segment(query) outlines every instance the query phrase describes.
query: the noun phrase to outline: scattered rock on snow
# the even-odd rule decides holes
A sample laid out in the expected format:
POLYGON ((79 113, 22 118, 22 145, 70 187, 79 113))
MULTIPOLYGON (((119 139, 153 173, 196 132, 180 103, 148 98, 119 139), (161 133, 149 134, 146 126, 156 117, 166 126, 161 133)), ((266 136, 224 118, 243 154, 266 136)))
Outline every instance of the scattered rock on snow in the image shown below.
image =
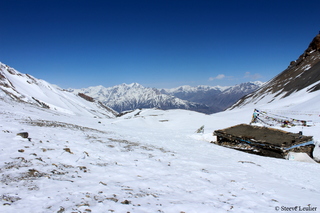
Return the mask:
POLYGON ((73 152, 69 149, 71 148, 64 148, 63 150, 71 154, 73 154, 73 152))
POLYGON ((132 201, 125 200, 120 203, 125 204, 130 204, 131 202, 132 201))
POLYGON ((19 132, 21 133, 17 133, 17 135, 22 137, 23 138, 28 138, 29 135, 28 132, 19 132))

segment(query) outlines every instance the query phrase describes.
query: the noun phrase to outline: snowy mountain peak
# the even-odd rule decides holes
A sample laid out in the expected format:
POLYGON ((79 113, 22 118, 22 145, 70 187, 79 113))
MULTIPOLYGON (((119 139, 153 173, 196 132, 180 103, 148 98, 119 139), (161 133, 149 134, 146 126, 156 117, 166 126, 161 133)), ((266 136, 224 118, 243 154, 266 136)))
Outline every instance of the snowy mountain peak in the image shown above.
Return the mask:
POLYGON ((145 88, 143 86, 137 83, 132 83, 126 86, 130 87, 141 88, 145 88))
POLYGON ((261 86, 265 84, 267 82, 255 81, 251 81, 253 82, 249 82, 251 83, 261 87, 261 86))
POLYGON ((143 86, 138 83, 134 82, 135 83, 126 84, 128 83, 121 83, 123 84, 112 86, 115 88, 126 88, 124 89, 133 88, 144 88, 143 86))

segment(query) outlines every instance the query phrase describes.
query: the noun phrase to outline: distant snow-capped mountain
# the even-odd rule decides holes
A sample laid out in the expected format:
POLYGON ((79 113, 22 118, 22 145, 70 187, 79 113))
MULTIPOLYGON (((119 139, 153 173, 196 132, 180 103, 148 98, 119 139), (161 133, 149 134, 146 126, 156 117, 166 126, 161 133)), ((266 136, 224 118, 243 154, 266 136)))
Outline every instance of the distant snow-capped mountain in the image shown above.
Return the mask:
POLYGON ((127 84, 123 84, 106 88, 102 86, 98 86, 80 89, 69 89, 76 94, 81 93, 85 94, 109 106, 119 112, 141 108, 179 109, 186 109, 206 113, 208 114, 224 110, 245 95, 259 88, 262 83, 260 82, 251 82, 249 83, 245 83, 234 86, 223 87, 221 86, 196 86, 198 87, 185 86, 169 89, 165 89, 147 88, 137 83, 127 84))
POLYGON ((148 88, 136 83, 131 84, 124 84, 118 85, 111 87, 106 88, 102 86, 98 86, 80 89, 69 89, 76 94, 82 93, 94 98, 94 99, 98 100, 106 105, 119 112, 141 108, 149 108, 172 109, 185 109, 197 111, 204 111, 208 108, 206 105, 199 103, 195 103, 188 101, 180 99, 171 95, 161 93, 161 91, 155 88, 148 88))
POLYGON ((183 85, 185 86, 180 86, 175 88, 167 89, 162 89, 160 90, 164 93, 173 94, 181 93, 179 92, 186 93, 192 93, 202 91, 204 92, 212 90, 216 90, 223 91, 231 87, 229 86, 213 86, 201 85, 193 87, 188 85, 183 85))
POLYGON ((114 117, 118 114, 115 111, 99 102, 92 99, 84 95, 75 95, 43 80, 37 79, 30 75, 21 73, 14 69, 0 62, 0 98, 6 101, 16 101, 34 105, 48 110, 52 110, 69 114, 84 115, 103 117, 114 117))
POLYGON ((162 89, 161 91, 162 93, 172 95, 181 99, 198 103, 206 104, 208 107, 208 111, 205 113, 213 113, 217 112, 222 111, 233 104, 237 101, 242 97, 258 89, 263 83, 259 81, 251 82, 243 83, 233 86, 196 86, 198 87, 183 86, 171 89, 162 89))

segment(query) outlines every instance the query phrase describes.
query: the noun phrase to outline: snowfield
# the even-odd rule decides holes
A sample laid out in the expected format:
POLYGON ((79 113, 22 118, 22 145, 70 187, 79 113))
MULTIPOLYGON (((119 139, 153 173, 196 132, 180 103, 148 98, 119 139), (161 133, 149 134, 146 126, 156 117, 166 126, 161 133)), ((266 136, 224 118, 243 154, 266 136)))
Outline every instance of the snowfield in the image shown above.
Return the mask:
MULTIPOLYGON (((268 103, 273 97, 266 97, 258 104, 250 103, 243 107, 210 115, 184 110, 169 110, 145 109, 133 111, 116 118, 114 111, 96 102, 87 100, 29 75, 22 74, 0 62, 0 176, 1 180, 0 201, 0 212, 12 213, 21 212, 39 213, 48 212, 62 213, 67 212, 116 212, 147 213, 160 212, 164 213, 223 212, 277 212, 281 211, 320 212, 320 167, 318 163, 311 163, 257 156, 212 144, 216 139, 213 135, 214 130, 221 129, 242 123, 249 123, 255 108, 298 119, 312 120, 312 127, 295 126, 284 130, 294 132, 303 131, 303 134, 313 136, 316 146, 313 155, 320 162, 319 131, 320 120, 318 108, 320 101, 320 91, 309 93, 307 88, 285 98, 268 103), (16 134, 25 132, 29 133, 26 139, 16 134), (204 133, 196 133, 201 126, 204 126, 204 133)), ((299 156, 293 154, 289 159, 299 156)))
MULTIPOLYGON (((214 130, 241 123, 249 123, 254 107, 250 106, 245 108, 209 115, 183 110, 170 110, 166 111, 153 109, 137 110, 118 118, 99 118, 86 113, 82 114, 65 113, 8 100, 3 98, 0 102, 0 136, 1 150, 0 163, 1 185, 0 195, 1 199, 0 212, 31 212, 35 213, 50 212, 135 212, 139 213, 160 212, 170 213, 215 212, 272 212, 283 211, 287 208, 295 207, 320 212, 320 166, 316 163, 308 163, 258 156, 222 147, 211 143, 215 138, 212 134, 214 130), (28 132, 30 140, 16 135, 20 132, 28 132), (204 133, 194 133, 201 125, 205 126, 204 133)), ((303 129, 304 135, 313 135, 316 141, 320 139, 319 123, 312 127, 303 129)), ((301 131, 298 126, 287 131, 301 131)), ((316 153, 320 149, 317 144, 316 153)))

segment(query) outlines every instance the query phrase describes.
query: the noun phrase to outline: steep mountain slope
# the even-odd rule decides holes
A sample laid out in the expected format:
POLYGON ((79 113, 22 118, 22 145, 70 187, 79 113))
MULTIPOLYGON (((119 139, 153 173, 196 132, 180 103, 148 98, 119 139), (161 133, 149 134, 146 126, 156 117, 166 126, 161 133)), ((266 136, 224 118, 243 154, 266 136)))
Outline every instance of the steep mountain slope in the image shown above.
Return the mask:
POLYGON ((139 108, 149 108, 172 109, 184 109, 202 111, 200 110, 205 110, 209 107, 203 104, 195 103, 179 99, 179 98, 170 95, 162 94, 158 89, 152 88, 147 88, 137 83, 130 84, 125 84, 117 85, 113 87, 106 88, 102 86, 91 87, 87 88, 79 89, 69 89, 76 94, 80 92, 90 96, 96 99, 109 106, 115 110, 119 112, 129 110, 133 110, 139 108))
POLYGON ((172 95, 181 99, 194 102, 205 104, 209 107, 207 112, 208 114, 217 112, 222 111, 233 104, 237 101, 242 97, 258 89, 263 83, 258 81, 254 82, 241 83, 240 85, 222 87, 220 86, 196 86, 198 87, 183 86, 171 89, 162 89, 161 91, 162 93, 172 95))
POLYGON ((258 90, 244 97, 231 107, 231 109, 244 106, 251 103, 255 104, 270 103, 288 97, 301 90, 306 89, 306 94, 314 92, 320 89, 320 34, 318 34, 312 41, 308 47, 300 57, 296 61, 292 61, 286 70, 285 70, 277 76, 268 82, 258 90))
POLYGON ((82 98, 64 90, 43 80, 37 79, 27 74, 23 74, 8 66, 0 62, 0 98, 8 101, 12 100, 16 101, 23 102, 47 109, 61 112, 69 114, 86 114, 91 116, 106 117, 115 117, 116 112, 110 108, 103 105, 102 103, 90 100, 83 95, 82 98))

